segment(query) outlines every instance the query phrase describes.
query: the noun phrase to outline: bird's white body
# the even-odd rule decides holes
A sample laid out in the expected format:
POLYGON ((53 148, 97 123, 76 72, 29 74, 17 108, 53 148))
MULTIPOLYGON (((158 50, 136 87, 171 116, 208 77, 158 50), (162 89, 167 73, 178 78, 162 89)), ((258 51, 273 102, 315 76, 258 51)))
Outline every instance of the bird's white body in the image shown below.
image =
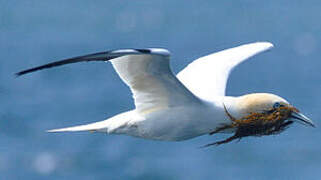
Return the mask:
MULTIPOLYGON (((179 141, 192 138, 212 132, 219 124, 230 122, 224 114, 224 110, 216 107, 209 103, 204 102, 200 104, 193 104, 185 106, 164 109, 156 111, 143 115, 134 110, 119 114, 107 120, 92 125, 94 131, 117 134, 125 134, 137 137, 156 140, 179 141), (97 130, 97 126, 104 127, 97 130)), ((88 130, 88 125, 84 130, 88 130)), ((77 127, 76 131, 80 131, 77 127)))
POLYGON ((249 44, 226 50, 206 56, 194 61, 176 76, 172 74, 169 65, 169 52, 162 49, 152 49, 150 54, 139 54, 139 52, 129 50, 113 51, 114 54, 118 53, 127 55, 110 60, 116 71, 124 82, 131 88, 135 102, 136 109, 122 113, 103 121, 90 124, 66 128, 51 130, 48 132, 81 131, 87 131, 100 132, 112 134, 124 134, 147 139, 173 141, 179 141, 188 139, 210 133, 218 127, 231 122, 224 109, 224 104, 234 116, 238 117, 241 113, 233 104, 235 98, 225 96, 226 83, 230 72, 233 68, 243 61, 259 53, 267 50, 274 46, 270 43, 264 42, 249 44))

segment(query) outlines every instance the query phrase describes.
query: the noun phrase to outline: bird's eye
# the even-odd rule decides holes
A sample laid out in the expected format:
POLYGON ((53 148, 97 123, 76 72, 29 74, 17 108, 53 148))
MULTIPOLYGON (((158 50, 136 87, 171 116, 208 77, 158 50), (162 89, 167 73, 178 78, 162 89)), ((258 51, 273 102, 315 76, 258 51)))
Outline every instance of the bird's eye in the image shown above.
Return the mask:
POLYGON ((281 107, 281 104, 278 102, 276 102, 273 106, 273 108, 277 108, 281 107))

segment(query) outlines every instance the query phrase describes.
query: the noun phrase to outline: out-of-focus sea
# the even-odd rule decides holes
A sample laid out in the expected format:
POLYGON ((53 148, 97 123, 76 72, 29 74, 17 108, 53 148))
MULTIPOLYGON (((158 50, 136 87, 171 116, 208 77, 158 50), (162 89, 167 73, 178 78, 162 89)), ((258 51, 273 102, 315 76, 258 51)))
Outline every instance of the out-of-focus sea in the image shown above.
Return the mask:
POLYGON ((299 0, 269 1, 245 0, 222 1, 191 1, 151 0, 91 1, 78 0, 62 1, 34 1, 0 0, 0 178, 5 180, 26 179, 42 180, 47 179, 85 179, 230 179, 321 179, 321 173, 321 112, 321 0, 303 1, 299 0), (47 134, 44 130, 99 121, 133 108, 133 101, 129 90, 120 80, 109 63, 82 63, 46 70, 21 77, 15 78, 14 73, 23 69, 65 58, 112 49, 123 48, 163 47, 169 49, 172 53, 171 65, 174 72, 178 72, 194 59, 223 49, 254 41, 270 41, 276 46, 272 51, 257 56, 237 67, 230 77, 226 93, 236 96, 254 92, 268 92, 277 94, 287 99, 315 122, 318 128, 309 128, 296 124, 280 135, 260 138, 247 138, 225 145, 203 149, 197 147, 227 137, 227 135, 205 136, 182 142, 163 142, 144 140, 131 137, 100 134, 81 133, 47 134))

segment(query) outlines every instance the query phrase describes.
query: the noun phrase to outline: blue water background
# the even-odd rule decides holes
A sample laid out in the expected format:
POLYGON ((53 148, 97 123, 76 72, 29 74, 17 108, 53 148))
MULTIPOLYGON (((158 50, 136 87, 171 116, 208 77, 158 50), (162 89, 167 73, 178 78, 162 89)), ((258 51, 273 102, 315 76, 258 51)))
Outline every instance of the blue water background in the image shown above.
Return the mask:
POLYGON ((132 0, 106 1, 62 0, 50 1, 36 1, 0 0, 0 179, 60 179, 183 179, 321 179, 321 112, 321 0, 278 0, 262 1, 252 0, 214 1, 132 0), (260 138, 247 138, 238 143, 232 143, 218 147, 199 149, 199 146, 227 137, 227 135, 205 136, 182 142, 163 142, 143 140, 131 137, 100 134, 81 133, 63 134, 47 134, 44 130, 99 121, 134 107, 129 89, 120 80, 109 63, 81 63, 43 71, 17 78, 13 74, 19 70, 65 58, 112 49, 123 48, 163 47, 169 49, 172 53, 171 65, 174 72, 178 72, 193 60, 204 55, 227 48, 254 41, 270 41, 276 46, 273 50, 255 57, 236 68, 231 75, 228 83, 227 94, 236 96, 256 92, 268 92, 277 94, 287 99, 315 122, 318 128, 309 128, 296 124, 280 135, 260 138))

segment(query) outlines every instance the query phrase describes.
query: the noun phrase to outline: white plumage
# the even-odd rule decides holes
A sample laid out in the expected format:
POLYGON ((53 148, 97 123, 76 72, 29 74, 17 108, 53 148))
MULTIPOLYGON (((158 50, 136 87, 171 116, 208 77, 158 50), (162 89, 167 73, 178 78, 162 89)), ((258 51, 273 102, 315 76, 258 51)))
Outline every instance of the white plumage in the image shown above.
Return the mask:
POLYGON ((64 60, 52 63, 20 72, 18 76, 38 70, 75 62, 88 61, 106 61, 110 60, 114 68, 121 78, 130 88, 132 92, 136 109, 122 113, 103 121, 79 126, 51 130, 48 132, 81 131, 94 131, 115 134, 124 134, 149 139, 175 141, 184 140, 210 133, 223 124, 229 124, 231 121, 224 110, 224 104, 234 116, 244 115, 244 108, 237 105, 247 104, 242 101, 251 101, 251 107, 253 111, 261 111, 252 107, 260 107, 254 103, 265 103, 263 107, 269 107, 278 101, 284 103, 288 103, 284 100, 276 96, 257 94, 251 98, 237 97, 225 97, 226 84, 231 70, 240 63, 257 54, 266 51, 274 46, 270 43, 264 41, 240 46, 215 53, 198 59, 191 63, 176 76, 172 72, 169 64, 170 54, 168 50, 155 48, 147 49, 129 49, 103 52, 64 60), (268 99, 268 101, 260 101, 263 99, 268 99))
MULTIPOLYGON (((137 55, 123 56, 110 60, 114 68, 123 81, 129 86, 132 92, 135 103, 136 109, 139 113, 144 114, 149 113, 154 111, 171 107, 182 106, 189 103, 198 103, 198 98, 193 95, 176 77, 172 72, 169 65, 170 58, 169 54, 162 55, 156 54, 143 54, 137 55)), ((152 52, 159 50, 157 49, 151 49, 152 52)))
POLYGON ((255 55, 268 50, 272 48, 273 44, 266 42, 260 42, 248 44, 225 50, 202 57, 196 60, 191 63, 177 75, 178 79, 192 92, 199 97, 208 100, 214 100, 218 97, 225 96, 225 92, 227 80, 230 73, 237 65, 255 55))

